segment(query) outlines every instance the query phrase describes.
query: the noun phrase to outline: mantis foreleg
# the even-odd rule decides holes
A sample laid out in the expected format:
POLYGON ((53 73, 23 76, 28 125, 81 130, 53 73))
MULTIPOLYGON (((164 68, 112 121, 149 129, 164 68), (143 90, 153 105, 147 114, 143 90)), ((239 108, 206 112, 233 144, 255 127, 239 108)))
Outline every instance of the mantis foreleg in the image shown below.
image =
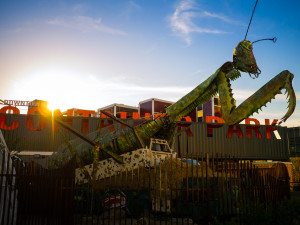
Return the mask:
POLYGON ((225 122, 230 125, 236 124, 247 118, 260 109, 273 99, 278 94, 280 94, 282 89, 286 89, 289 98, 288 103, 289 103, 287 112, 282 119, 280 123, 285 121, 293 112, 295 108, 296 102, 296 97, 292 85, 292 80, 294 76, 289 71, 285 70, 280 73, 262 87, 242 103, 237 107, 235 105, 235 100, 232 95, 230 84, 229 80, 224 72, 220 71, 217 77, 217 85, 221 104, 222 112, 222 116, 225 122))

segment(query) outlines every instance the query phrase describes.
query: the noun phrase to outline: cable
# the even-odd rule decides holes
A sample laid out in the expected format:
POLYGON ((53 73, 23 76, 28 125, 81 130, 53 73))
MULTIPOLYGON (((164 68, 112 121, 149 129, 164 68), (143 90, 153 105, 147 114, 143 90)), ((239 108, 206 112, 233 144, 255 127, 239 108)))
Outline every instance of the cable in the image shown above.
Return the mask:
POLYGON ((253 16, 258 2, 258 0, 257 0, 254 8, 252 14, 249 24, 247 30, 244 40, 246 40, 247 35, 250 25, 252 21, 253 16))

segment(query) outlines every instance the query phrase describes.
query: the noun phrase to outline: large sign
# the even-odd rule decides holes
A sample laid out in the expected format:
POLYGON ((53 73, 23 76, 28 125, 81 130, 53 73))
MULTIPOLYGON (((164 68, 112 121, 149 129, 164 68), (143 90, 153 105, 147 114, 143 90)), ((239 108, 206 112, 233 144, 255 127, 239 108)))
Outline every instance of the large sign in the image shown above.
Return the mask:
MULTIPOLYGON (((276 131, 276 124, 278 120, 273 120, 271 124, 269 119, 265 119, 265 125, 269 125, 262 128, 260 122, 257 119, 251 118, 245 120, 246 127, 246 131, 245 135, 239 125, 228 126, 227 138, 231 138, 233 135, 237 135, 240 138, 252 138, 253 131, 257 139, 262 139, 261 129, 266 129, 266 138, 271 140, 271 133, 276 131)), ((28 110, 26 118, 26 129, 33 131, 40 131, 45 129, 47 125, 47 120, 45 116, 50 116, 52 112, 41 107, 33 107, 28 110), (33 120, 33 116, 37 111, 40 116, 38 125, 34 126, 33 120)), ((16 130, 19 126, 19 121, 6 121, 6 112, 9 111, 13 112, 13 114, 20 114, 20 110, 16 107, 12 106, 5 106, 0 109, 0 129, 7 130, 16 130)), ((224 125, 224 121, 221 118, 213 116, 206 116, 207 130, 207 136, 212 138, 213 134, 213 130, 220 128, 224 125)), ((82 133, 88 133, 89 129, 89 123, 87 118, 92 114, 96 114, 94 110, 85 110, 77 109, 77 114, 81 115, 85 119, 82 119, 81 130, 82 133)), ((67 112, 67 117, 63 118, 65 122, 72 126, 72 117, 74 114, 73 109, 69 109, 67 112)), ((190 137, 192 134, 189 128, 190 124, 186 124, 178 123, 178 130, 184 129, 190 137)), ((110 131, 112 132, 116 129, 112 126, 113 122, 111 119, 107 124, 103 120, 100 125, 102 129, 109 126, 110 131)), ((55 110, 52 116, 64 116, 59 110, 55 110)), ((133 119, 142 119, 138 113, 134 111, 133 115, 133 119)), ((127 113, 122 111, 120 118, 125 120, 127 117, 127 113)), ((153 119, 159 119, 164 115, 162 114, 156 114, 153 119)), ((145 118, 147 121, 151 119, 150 113, 146 113, 145 118)), ((185 122, 191 122, 191 117, 185 117, 185 122)), ((54 132, 58 131, 56 123, 52 128, 54 132)), ((280 139, 279 133, 275 133, 276 138, 280 139)), ((106 115, 102 114, 100 118, 108 118, 106 115)), ((106 112, 110 113, 109 111, 106 112)))

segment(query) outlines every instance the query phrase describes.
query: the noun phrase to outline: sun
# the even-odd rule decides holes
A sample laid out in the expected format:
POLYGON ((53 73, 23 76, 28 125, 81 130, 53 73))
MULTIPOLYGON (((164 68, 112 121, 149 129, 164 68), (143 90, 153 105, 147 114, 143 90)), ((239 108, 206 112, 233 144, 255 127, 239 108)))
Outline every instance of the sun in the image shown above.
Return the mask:
POLYGON ((49 104, 47 106, 49 110, 53 113, 54 111, 55 110, 60 108, 53 102, 51 101, 47 103, 49 104))
POLYGON ((25 72, 22 76, 13 86, 10 91, 10 95, 14 98, 19 99, 22 95, 22 100, 26 100, 31 101, 35 99, 46 101, 48 102, 48 109, 52 111, 59 109, 62 111, 71 108, 76 107, 76 104, 78 104, 78 100, 81 96, 80 90, 82 89, 83 83, 82 79, 78 79, 79 74, 75 71, 60 67, 50 66, 46 66, 41 68, 36 68, 31 71, 25 72))

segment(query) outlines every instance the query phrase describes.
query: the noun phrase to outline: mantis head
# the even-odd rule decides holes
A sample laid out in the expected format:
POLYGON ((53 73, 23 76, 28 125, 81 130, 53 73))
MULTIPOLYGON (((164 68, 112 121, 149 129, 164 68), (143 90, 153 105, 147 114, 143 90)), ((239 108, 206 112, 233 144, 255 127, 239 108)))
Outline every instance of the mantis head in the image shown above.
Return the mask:
POLYGON ((242 41, 235 47, 233 54, 233 63, 235 68, 243 72, 248 72, 250 76, 250 77, 254 79, 251 75, 252 74, 257 78, 261 72, 256 63, 256 61, 252 51, 252 44, 250 41, 246 40, 242 41))

